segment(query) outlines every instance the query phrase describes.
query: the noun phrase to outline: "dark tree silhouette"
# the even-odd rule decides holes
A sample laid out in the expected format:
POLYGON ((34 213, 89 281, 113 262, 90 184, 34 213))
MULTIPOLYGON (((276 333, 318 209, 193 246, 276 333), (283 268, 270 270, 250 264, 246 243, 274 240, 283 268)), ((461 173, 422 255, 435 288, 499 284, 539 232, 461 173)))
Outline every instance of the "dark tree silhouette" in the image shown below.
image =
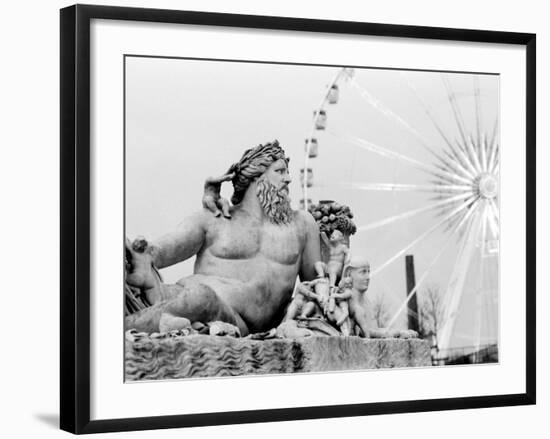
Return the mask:
POLYGON ((437 285, 431 285, 426 287, 418 297, 419 302, 420 324, 420 334, 422 338, 428 339, 433 338, 433 343, 437 350, 438 338, 438 334, 442 327, 444 322, 444 293, 437 285))
POLYGON ((389 319, 388 307, 385 298, 383 294, 379 293, 373 298, 372 305, 373 313, 373 317, 376 323, 379 328, 385 328, 388 323, 389 319))

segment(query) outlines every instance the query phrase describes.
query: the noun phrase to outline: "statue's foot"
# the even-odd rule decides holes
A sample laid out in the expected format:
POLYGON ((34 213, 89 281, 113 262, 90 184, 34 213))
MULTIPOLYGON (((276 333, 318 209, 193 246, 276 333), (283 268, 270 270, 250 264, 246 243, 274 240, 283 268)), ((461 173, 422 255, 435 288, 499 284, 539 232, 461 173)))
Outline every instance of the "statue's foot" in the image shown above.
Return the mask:
POLYGON ((268 331, 257 333, 250 334, 246 337, 254 340, 262 340, 273 339, 277 337, 277 332, 276 328, 273 328, 268 331))
POLYGON ((376 329, 372 329, 368 331, 368 338, 389 338, 389 332, 387 329, 383 328, 380 328, 376 329))
POLYGON ((168 313, 162 313, 159 322, 159 332, 164 333, 176 330, 187 329, 192 329, 190 320, 186 318, 174 316, 168 313))
POLYGON ((209 334, 213 336, 224 336, 241 337, 240 329, 236 326, 229 323, 218 321, 208 323, 209 329, 209 334))
POLYGON ((404 330, 400 330, 385 328, 378 328, 369 330, 369 334, 371 338, 413 338, 413 333, 418 334, 414 331, 404 330))
POLYGON ((399 332, 399 338, 408 339, 414 338, 418 338, 419 336, 418 332, 414 330, 403 330, 399 332))
POLYGON ((324 319, 310 319, 304 320, 297 320, 297 324, 298 328, 306 328, 313 333, 311 335, 334 336, 340 336, 341 334, 337 329, 332 326, 329 322, 324 319))
POLYGON ((286 338, 293 339, 300 338, 309 337, 313 336, 313 332, 309 329, 303 328, 298 327, 297 321, 293 320, 287 320, 279 325, 276 329, 276 333, 278 338, 286 338))

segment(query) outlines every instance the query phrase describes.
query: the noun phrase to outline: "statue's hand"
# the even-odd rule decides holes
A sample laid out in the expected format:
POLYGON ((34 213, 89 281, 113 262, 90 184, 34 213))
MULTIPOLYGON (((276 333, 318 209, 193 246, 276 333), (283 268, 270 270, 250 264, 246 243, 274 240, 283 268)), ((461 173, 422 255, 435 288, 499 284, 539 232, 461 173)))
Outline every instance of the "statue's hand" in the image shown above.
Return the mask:
POLYGON ((202 201, 203 207, 213 212, 216 217, 219 217, 222 213, 225 218, 230 218, 231 216, 229 211, 230 207, 229 201, 222 197, 221 196, 221 187, 222 183, 233 179, 236 173, 228 173, 218 177, 210 177, 206 179, 204 186, 204 192, 202 201))
POLYGON ((325 316, 329 314, 330 308, 329 310, 330 301, 323 298, 320 298, 320 299, 319 303, 323 311, 323 313, 325 316))
POLYGON ((215 185, 219 188, 220 188, 222 183, 224 182, 231 181, 235 176, 235 172, 230 172, 232 173, 223 174, 222 176, 218 177, 211 177, 207 178, 206 183, 208 184, 215 185))

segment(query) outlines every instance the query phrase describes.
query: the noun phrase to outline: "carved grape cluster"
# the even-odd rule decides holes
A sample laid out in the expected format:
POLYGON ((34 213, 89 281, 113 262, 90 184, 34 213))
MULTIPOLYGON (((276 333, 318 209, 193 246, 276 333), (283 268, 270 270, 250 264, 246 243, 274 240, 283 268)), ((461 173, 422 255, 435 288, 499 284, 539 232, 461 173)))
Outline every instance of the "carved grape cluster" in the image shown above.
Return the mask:
POLYGON ((338 230, 347 235, 353 235, 357 229, 355 224, 352 219, 353 218, 353 214, 348 206, 335 202, 328 203, 311 204, 309 207, 309 211, 315 219, 321 232, 325 232, 329 238, 334 230, 338 230))

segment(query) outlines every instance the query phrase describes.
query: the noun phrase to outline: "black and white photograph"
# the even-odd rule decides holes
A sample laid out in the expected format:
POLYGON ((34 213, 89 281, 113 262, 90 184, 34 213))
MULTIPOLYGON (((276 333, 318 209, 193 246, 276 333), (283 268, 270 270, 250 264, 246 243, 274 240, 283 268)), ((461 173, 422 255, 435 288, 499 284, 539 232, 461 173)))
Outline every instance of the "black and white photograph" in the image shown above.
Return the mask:
POLYGON ((6 3, 1 30, 4 42, 2 200, 4 297, 1 437, 50 439, 75 434, 163 439, 340 438, 416 439, 443 435, 445 439, 533 437, 548 429, 550 382, 544 376, 549 357, 549 248, 550 154, 547 149, 550 88, 545 84, 550 58, 550 29, 543 2, 392 0, 388 2, 263 0, 92 0, 85 3, 30 1, 6 3))
POLYGON ((458 366, 471 367, 500 361, 499 279, 500 223, 500 77, 497 73, 400 69, 381 66, 346 66, 158 56, 127 54, 124 58, 124 231, 123 254, 125 273, 120 312, 124 322, 124 378, 126 382, 236 376, 458 366))

